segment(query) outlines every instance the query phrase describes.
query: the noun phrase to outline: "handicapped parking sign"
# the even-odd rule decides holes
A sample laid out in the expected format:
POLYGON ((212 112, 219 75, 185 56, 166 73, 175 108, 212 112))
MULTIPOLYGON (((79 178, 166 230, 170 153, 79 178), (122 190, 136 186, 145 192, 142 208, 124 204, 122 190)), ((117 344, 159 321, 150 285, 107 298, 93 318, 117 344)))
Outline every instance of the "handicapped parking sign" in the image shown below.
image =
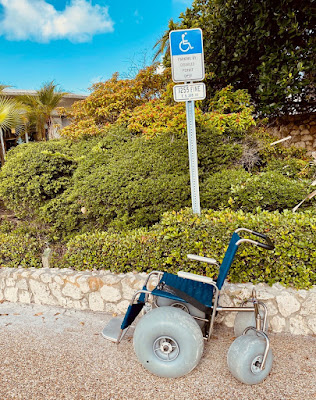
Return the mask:
POLYGON ((203 40, 202 35, 202 31, 199 27, 194 29, 176 30, 170 32, 169 36, 171 56, 172 76, 174 82, 190 82, 203 80, 205 75, 204 68, 203 40))

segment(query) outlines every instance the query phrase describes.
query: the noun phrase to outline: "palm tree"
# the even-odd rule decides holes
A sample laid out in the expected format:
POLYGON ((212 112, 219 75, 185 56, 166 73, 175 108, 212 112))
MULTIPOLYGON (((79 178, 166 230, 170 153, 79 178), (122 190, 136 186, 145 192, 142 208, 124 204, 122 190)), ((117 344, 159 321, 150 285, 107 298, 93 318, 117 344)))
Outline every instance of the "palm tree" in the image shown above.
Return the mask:
POLYGON ((3 165, 5 161, 5 155, 4 134, 4 130, 22 127, 26 122, 26 107, 14 99, 9 98, 4 96, 0 96, 0 133, 1 151, 0 153, 1 165, 3 165))
POLYGON ((3 90, 4 89, 9 86, 0 84, 0 95, 3 90))
POLYGON ((27 95, 19 96, 19 100, 28 106, 30 110, 29 113, 29 117, 30 123, 34 123, 40 140, 46 140, 46 135, 45 131, 46 127, 50 129, 52 125, 52 114, 53 110, 57 107, 60 101, 66 93, 59 90, 57 90, 57 85, 53 81, 44 84, 41 89, 36 92, 36 95, 27 95))
POLYGON ((165 52, 167 55, 170 51, 169 46, 169 33, 173 30, 175 30, 179 28, 179 24, 176 23, 171 19, 168 24, 168 28, 161 37, 162 38, 158 39, 153 48, 157 48, 155 55, 154 53, 153 61, 157 60, 159 56, 163 56, 165 52))

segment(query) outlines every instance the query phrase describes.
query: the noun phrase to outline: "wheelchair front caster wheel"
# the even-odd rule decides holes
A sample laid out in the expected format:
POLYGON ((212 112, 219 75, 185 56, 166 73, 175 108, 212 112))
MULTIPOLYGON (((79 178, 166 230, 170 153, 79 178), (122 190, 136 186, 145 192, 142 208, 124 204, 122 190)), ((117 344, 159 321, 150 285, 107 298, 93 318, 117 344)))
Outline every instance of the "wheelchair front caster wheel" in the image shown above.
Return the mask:
POLYGON ((138 359, 143 366, 149 371, 157 376, 174 378, 182 376, 188 373, 196 367, 200 360, 204 349, 204 342, 200 327, 192 317, 186 312, 180 309, 173 307, 159 307, 151 311, 140 319, 135 329, 134 336, 134 349, 138 359))
POLYGON ((273 358, 271 349, 269 350, 264 369, 262 371, 260 368, 266 344, 264 338, 257 336, 247 334, 238 337, 230 346, 227 356, 227 362, 230 371, 235 378, 244 383, 251 385, 260 383, 267 377, 271 370, 272 366, 273 358))

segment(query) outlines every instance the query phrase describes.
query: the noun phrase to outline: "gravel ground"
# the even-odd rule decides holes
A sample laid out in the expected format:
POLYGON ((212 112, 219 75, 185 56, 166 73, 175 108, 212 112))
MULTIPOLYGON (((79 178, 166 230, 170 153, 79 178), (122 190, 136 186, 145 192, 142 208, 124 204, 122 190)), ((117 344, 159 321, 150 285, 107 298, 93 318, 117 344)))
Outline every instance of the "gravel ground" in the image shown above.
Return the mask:
POLYGON ((199 365, 187 376, 176 379, 159 378, 147 372, 138 362, 134 353, 131 336, 124 340, 119 346, 105 340, 100 334, 104 326, 111 316, 103 313, 83 312, 43 306, 2 303, 0 307, 0 372, 0 399, 47 400, 91 400, 161 400, 296 400, 316 400, 316 338, 281 334, 270 334, 271 343, 274 355, 274 362, 272 372, 264 382, 255 386, 248 386, 240 383, 231 376, 226 365, 226 353, 233 339, 233 332, 229 329, 217 326, 212 340, 206 344, 203 357, 199 365))

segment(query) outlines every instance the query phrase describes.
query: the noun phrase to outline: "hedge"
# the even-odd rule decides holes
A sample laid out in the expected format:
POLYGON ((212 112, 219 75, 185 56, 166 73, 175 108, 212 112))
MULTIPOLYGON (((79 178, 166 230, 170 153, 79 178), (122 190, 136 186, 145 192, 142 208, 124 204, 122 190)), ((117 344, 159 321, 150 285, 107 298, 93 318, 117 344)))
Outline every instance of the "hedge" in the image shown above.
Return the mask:
MULTIPOLYGON (((201 199, 203 207, 211 207, 214 209, 229 207, 236 211, 240 209, 246 212, 250 212, 255 208, 260 206, 264 210, 272 211, 290 209, 294 207, 311 192, 310 185, 310 181, 306 179, 296 180, 285 175, 278 171, 269 170, 255 174, 251 174, 242 169, 236 170, 232 169, 218 172, 208 178, 202 187, 201 194, 201 199)), ((302 208, 310 208, 316 204, 315 200, 303 203, 302 208)))
POLYGON ((236 212, 226 209, 222 211, 207 210, 202 212, 201 216, 193 215, 189 209, 164 214, 161 222, 150 229, 141 229, 119 234, 103 232, 88 233, 76 236, 67 243, 67 249, 63 257, 56 261, 56 266, 65 266, 80 270, 91 269, 108 269, 115 272, 144 271, 160 270, 172 272, 183 270, 216 277, 217 271, 216 266, 188 261, 186 255, 191 253, 214 258, 221 262, 231 236, 234 230, 239 227, 246 227, 268 235, 275 244, 275 251, 267 251, 251 245, 243 244, 237 253, 235 261, 229 273, 229 281, 234 282, 265 282, 271 285, 279 281, 282 285, 300 288, 307 288, 316 283, 316 216, 311 212, 293 214, 287 211, 281 212, 267 212, 259 209, 254 213, 236 212))
POLYGON ((32 267, 40 268, 42 265, 41 258, 43 251, 47 244, 48 230, 43 226, 36 224, 32 221, 20 221, 16 219, 11 220, 4 216, 0 220, 0 267, 10 267, 14 268, 21 267, 27 268, 32 267))

